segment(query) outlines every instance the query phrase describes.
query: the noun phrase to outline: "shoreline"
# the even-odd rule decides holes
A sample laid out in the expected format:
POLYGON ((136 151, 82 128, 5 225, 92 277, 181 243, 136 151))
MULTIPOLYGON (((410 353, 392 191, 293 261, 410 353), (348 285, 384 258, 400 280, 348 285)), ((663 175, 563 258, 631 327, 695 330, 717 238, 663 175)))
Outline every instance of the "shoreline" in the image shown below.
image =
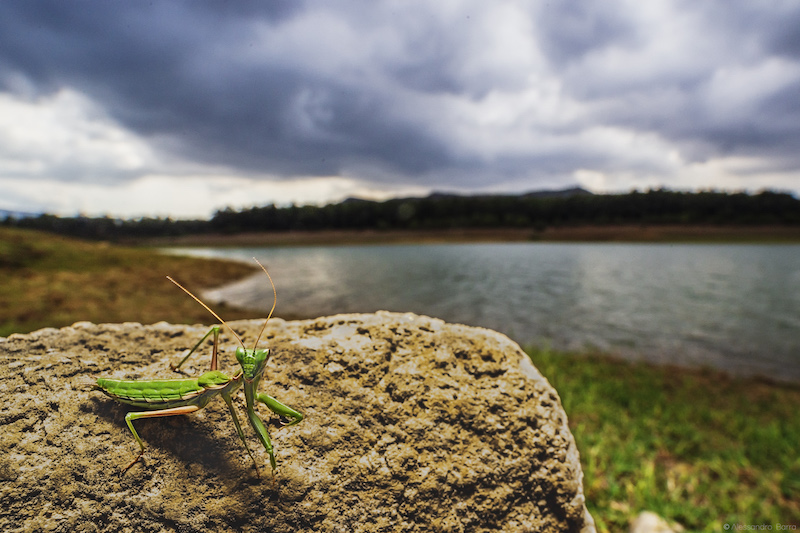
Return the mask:
POLYGON ((617 225, 551 227, 541 230, 530 228, 508 228, 486 229, 473 228, 420 230, 337 230, 262 232, 227 234, 203 234, 133 240, 122 243, 151 247, 211 246, 209 247, 352 245, 387 244, 426 244, 504 242, 568 242, 651 243, 756 244, 762 243, 777 244, 800 244, 800 226, 751 226, 617 225))

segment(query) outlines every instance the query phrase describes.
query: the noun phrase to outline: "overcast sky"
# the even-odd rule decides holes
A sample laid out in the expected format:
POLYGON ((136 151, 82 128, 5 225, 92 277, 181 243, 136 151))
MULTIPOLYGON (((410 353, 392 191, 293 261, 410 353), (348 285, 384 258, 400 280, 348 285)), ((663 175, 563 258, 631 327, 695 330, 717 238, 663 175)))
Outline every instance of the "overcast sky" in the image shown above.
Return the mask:
POLYGON ((240 1, 0 1, 0 209, 73 215, 208 217, 217 209, 278 203, 324 203, 354 196, 379 199, 432 192, 515 192, 581 186, 595 192, 622 192, 659 186, 679 190, 800 190, 800 2, 760 0, 552 0, 240 1))

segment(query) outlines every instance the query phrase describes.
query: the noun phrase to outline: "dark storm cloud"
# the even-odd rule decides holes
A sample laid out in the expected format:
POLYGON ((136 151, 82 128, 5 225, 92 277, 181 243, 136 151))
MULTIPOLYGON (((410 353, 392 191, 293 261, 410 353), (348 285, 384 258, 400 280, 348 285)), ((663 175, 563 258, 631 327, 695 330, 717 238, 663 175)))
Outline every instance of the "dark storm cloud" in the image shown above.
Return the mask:
POLYGON ((302 7, 300 3, 276 3, 277 8, 257 9, 211 3, 176 2, 155 4, 103 3, 82 4, 88 9, 76 9, 74 4, 34 2, 30 3, 0 4, 0 51, 5 90, 12 89, 15 75, 20 74, 31 80, 39 92, 53 91, 64 85, 75 87, 101 102, 113 116, 141 134, 174 136, 179 150, 193 159, 221 165, 284 174, 335 174, 351 161, 378 159, 380 164, 404 173, 419 173, 448 162, 446 152, 434 138, 390 112, 393 104, 388 95, 367 86, 346 82, 293 65, 291 57, 259 61, 256 53, 247 59, 259 30, 268 32, 302 7))
POLYGON ((541 9, 535 18, 535 22, 541 37, 540 42, 542 47, 554 64, 563 66, 571 64, 593 51, 614 45, 636 45, 634 22, 624 10, 609 9, 608 2, 590 1, 588 2, 554 2, 541 9))
POLYGON ((515 3, 464 2, 448 8, 425 3, 409 6, 340 1, 321 3, 285 2, 0 2, 0 82, 3 90, 33 98, 67 87, 83 92, 125 126, 147 138, 160 138, 160 148, 194 161, 283 176, 345 174, 361 168, 367 179, 439 180, 438 186, 477 186, 486 181, 558 176, 563 179, 576 169, 662 171, 662 162, 635 158, 621 162, 601 147, 586 145, 582 136, 594 127, 619 128, 658 136, 680 148, 687 160, 698 161, 722 155, 775 157, 776 168, 799 166, 800 112, 797 105, 800 49, 800 6, 723 2, 644 2, 637 6, 609 1, 532 3, 525 12, 515 3), (492 134, 497 112, 490 102, 550 84, 557 86, 565 118, 542 119, 534 103, 514 117, 513 99, 504 104, 512 116, 492 134))

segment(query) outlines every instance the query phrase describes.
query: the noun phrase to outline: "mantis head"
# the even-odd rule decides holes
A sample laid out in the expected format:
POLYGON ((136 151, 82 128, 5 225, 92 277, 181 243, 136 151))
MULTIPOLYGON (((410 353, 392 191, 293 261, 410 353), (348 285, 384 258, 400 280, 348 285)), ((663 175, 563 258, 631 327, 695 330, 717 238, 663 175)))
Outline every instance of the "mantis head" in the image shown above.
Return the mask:
POLYGON ((252 381, 256 378, 261 376, 270 358, 270 349, 261 350, 257 349, 250 350, 239 346, 235 351, 235 355, 242 368, 243 374, 246 381, 252 381))

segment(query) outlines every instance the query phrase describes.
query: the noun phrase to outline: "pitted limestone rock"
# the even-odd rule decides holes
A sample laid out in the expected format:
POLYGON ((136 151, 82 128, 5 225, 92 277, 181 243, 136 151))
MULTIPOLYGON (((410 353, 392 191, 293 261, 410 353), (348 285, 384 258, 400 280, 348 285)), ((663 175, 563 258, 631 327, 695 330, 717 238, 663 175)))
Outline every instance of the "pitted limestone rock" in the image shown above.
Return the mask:
MULTIPOLYGON (((0 340, 0 448, 0 529, 12 531, 331 531, 557 531, 594 532, 584 501, 579 456, 557 393, 537 371, 517 345, 499 333, 415 315, 379 312, 365 315, 340 315, 304 321, 270 320, 259 347, 269 346, 273 353, 261 390, 306 414, 301 424, 276 432, 277 419, 264 408, 259 413, 270 424, 278 462, 276 481, 258 479, 222 401, 216 400, 194 415, 136 421, 137 428, 147 447, 143 459, 123 476, 118 473, 139 450, 124 422, 126 409, 90 387, 95 378, 151 379, 176 377, 168 368, 208 330, 202 326, 79 323, 60 330, 48 329, 0 340)), ((223 333, 220 367, 230 373, 236 372, 234 336, 223 333)), ((230 323, 250 349, 260 329, 262 320, 230 323)), ((197 376, 208 368, 210 347, 191 359, 184 371, 197 376)), ((246 427, 251 449, 265 472, 269 472, 267 455, 246 427)))

